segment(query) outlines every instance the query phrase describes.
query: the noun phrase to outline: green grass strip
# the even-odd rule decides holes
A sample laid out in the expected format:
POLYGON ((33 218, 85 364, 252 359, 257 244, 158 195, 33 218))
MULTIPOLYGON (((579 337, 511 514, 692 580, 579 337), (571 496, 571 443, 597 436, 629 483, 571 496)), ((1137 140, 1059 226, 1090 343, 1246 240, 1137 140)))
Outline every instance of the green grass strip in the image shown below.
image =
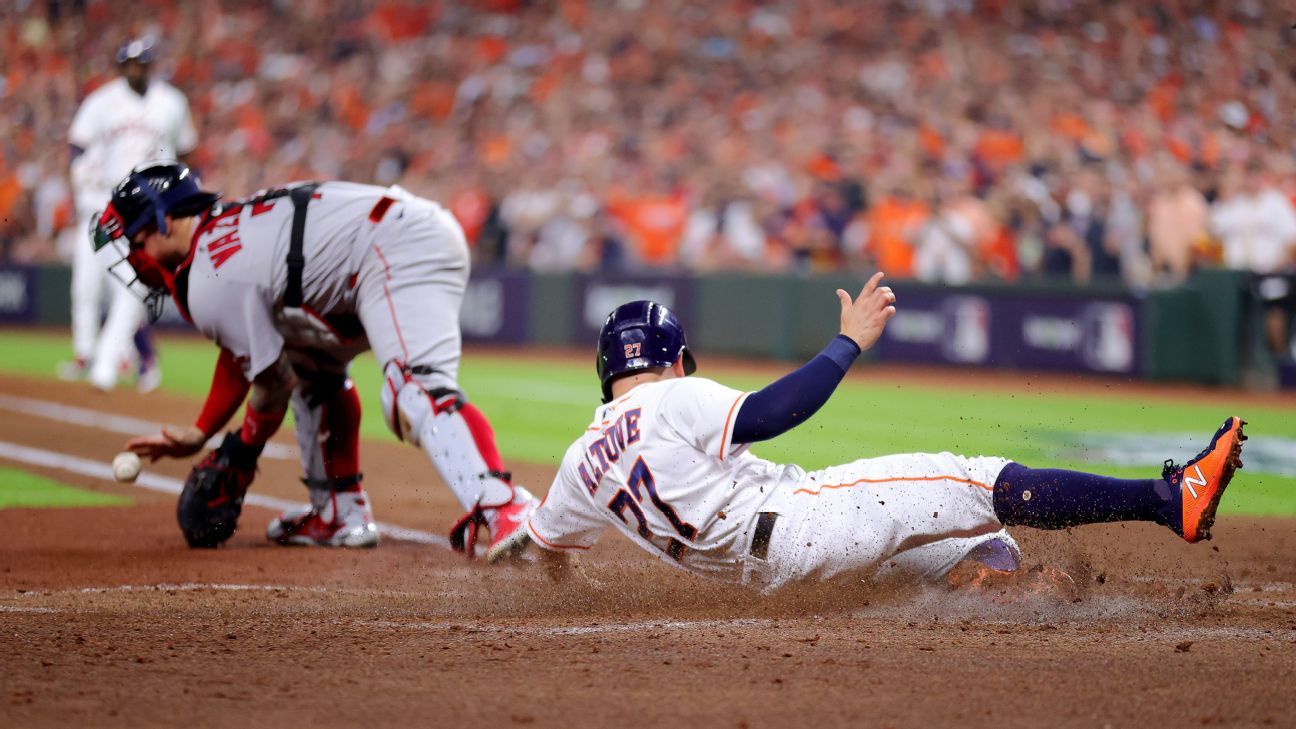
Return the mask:
POLYGON ((123 496, 98 492, 66 485, 16 468, 0 467, 0 509, 19 508, 53 508, 123 506, 133 504, 132 499, 123 496))
MULTIPOLYGON (((1158 467, 1118 467, 1077 461, 1065 456, 1067 441, 1079 433, 1188 433, 1198 445, 1187 451, 1148 454, 1149 464, 1171 457, 1182 463, 1203 447, 1232 408, 1212 404, 1135 400, 1120 394, 1062 394, 968 387, 968 379, 960 375, 947 386, 924 386, 871 380, 869 367, 857 367, 820 412, 803 426, 771 442, 756 445, 754 452, 771 460, 797 463, 810 469, 893 453, 949 451, 966 455, 997 455, 1039 467, 1075 468, 1128 477, 1157 477, 1158 467)), ((512 355, 468 354, 461 365, 461 383, 465 392, 492 420, 505 460, 556 465, 570 442, 584 430, 599 403, 594 368, 512 355)), ((166 391, 199 399, 206 394, 217 351, 216 346, 195 337, 168 337, 160 342, 166 391)), ((68 338, 52 332, 0 331, 0 372, 52 378, 57 362, 68 357, 68 338)), ((1241 471, 1221 506, 1224 513, 1296 515, 1296 477, 1241 471)), ((363 400, 362 436, 392 442, 380 410, 381 374, 371 354, 358 357, 351 370, 363 400)), ((1296 418, 1280 407, 1245 407, 1251 435, 1296 439, 1296 418)), ((709 369, 701 349, 701 374, 741 390, 758 389, 768 381, 748 374, 709 369)))

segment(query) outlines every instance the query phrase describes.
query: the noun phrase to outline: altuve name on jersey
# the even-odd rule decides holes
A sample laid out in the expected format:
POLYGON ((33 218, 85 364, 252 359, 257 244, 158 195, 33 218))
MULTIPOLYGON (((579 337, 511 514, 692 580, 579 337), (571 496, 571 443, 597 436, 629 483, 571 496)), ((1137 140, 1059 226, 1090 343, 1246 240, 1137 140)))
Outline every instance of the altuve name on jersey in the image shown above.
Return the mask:
POLYGON ((577 469, 583 483, 591 495, 595 494, 599 483, 612 465, 618 462, 627 447, 638 442, 641 437, 639 426, 641 408, 635 408, 622 414, 609 426, 602 429, 601 435, 588 446, 586 455, 577 469))

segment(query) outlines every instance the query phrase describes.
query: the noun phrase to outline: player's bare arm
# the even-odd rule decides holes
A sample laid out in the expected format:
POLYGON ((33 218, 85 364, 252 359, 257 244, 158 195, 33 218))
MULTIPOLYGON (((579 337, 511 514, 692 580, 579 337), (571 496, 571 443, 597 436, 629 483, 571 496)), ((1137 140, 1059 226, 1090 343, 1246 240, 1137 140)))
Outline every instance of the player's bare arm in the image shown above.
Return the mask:
POLYGON ((249 406, 257 411, 266 412, 285 412, 297 383, 297 378, 285 353, 281 352, 278 359, 270 366, 254 377, 249 398, 249 406))

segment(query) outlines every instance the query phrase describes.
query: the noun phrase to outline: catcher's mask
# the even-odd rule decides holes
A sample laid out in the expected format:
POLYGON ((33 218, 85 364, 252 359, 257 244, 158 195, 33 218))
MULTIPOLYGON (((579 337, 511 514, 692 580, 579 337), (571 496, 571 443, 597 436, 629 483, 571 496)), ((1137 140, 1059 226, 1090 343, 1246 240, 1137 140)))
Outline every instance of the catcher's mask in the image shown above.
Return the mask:
POLYGON ((148 309, 150 321, 156 321, 161 314, 165 298, 174 293, 174 273, 144 251, 143 242, 147 235, 155 231, 165 235, 170 232, 166 217, 181 218, 200 214, 215 203, 220 194, 203 191, 188 167, 176 161, 147 162, 137 167, 114 189, 109 204, 97 219, 92 220, 91 236, 96 255, 109 255, 102 252, 110 248, 117 256, 107 267, 108 271, 144 301, 148 309))
POLYGON ((596 370, 602 386, 603 403, 611 401, 611 383, 619 377, 655 367, 671 367, 682 355, 685 375, 696 372, 696 362, 688 348, 683 327, 674 313, 666 307, 651 301, 634 301, 617 307, 608 317, 600 333, 596 358, 596 370))

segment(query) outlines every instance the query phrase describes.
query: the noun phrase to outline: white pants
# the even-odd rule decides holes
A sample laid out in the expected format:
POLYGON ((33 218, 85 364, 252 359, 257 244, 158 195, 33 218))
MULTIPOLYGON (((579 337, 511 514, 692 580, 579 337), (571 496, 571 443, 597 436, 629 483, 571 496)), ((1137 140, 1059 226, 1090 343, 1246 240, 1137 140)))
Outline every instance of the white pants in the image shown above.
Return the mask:
POLYGON ((941 577, 980 543, 999 537, 1015 546, 994 514, 993 485, 1008 460, 994 457, 966 458, 948 453, 896 455, 867 459, 806 474, 771 501, 768 510, 780 513, 772 532, 766 561, 747 556, 746 580, 770 590, 792 581, 828 579, 847 572, 870 576, 904 573, 931 578, 941 577))
POLYGON ((394 360, 430 370, 413 376, 425 389, 446 388, 457 389, 461 353, 460 310, 470 272, 468 247, 462 228, 449 212, 433 202, 411 197, 392 205, 375 231, 369 251, 363 257, 357 281, 357 310, 369 344, 380 366, 394 360))
MULTIPOLYGON (((74 355, 91 365, 88 380, 97 387, 109 389, 116 385, 122 363, 134 352, 133 336, 145 319, 146 310, 143 302, 124 285, 108 273, 107 266, 114 262, 115 252, 110 250, 96 252, 87 232, 75 248, 71 289, 71 306, 74 355), (102 301, 106 292, 110 300, 108 317, 100 328, 102 301)), ((86 207, 80 210, 80 230, 88 232, 91 219, 100 211, 86 207)))

